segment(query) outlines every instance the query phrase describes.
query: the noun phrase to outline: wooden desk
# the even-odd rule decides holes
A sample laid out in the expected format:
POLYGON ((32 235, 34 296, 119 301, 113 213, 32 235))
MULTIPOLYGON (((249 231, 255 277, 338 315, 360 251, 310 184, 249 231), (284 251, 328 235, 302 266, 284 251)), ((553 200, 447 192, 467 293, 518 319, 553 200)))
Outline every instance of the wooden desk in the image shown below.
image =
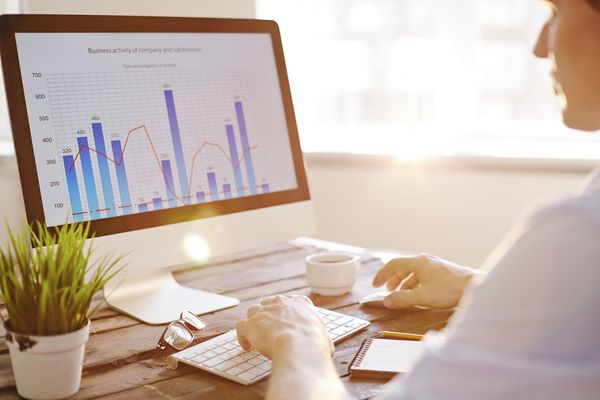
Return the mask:
MULTIPOLYGON (((240 306, 201 316, 208 326, 197 336, 197 343, 234 328, 237 321, 245 317, 247 308, 266 296, 277 294, 301 294, 309 296, 316 305, 372 321, 370 328, 336 345, 335 362, 338 371, 351 394, 358 399, 371 397, 381 390, 382 382, 349 379, 347 368, 363 339, 382 329, 419 333, 443 327, 452 312, 427 310, 391 311, 369 307, 359 307, 357 300, 372 291, 370 281, 383 262, 366 252, 362 254, 362 267, 359 273, 359 280, 350 294, 333 297, 325 297, 311 294, 304 277, 304 257, 324 249, 319 247, 286 243, 236 255, 232 258, 218 260, 206 267, 176 273, 176 280, 188 286, 234 296, 241 300, 240 306)), ((166 369, 166 352, 154 348, 165 326, 149 326, 104 307, 93 318, 90 338, 87 344, 81 388, 75 399, 87 399, 99 397, 114 399, 196 399, 200 398, 247 399, 264 398, 269 379, 247 387, 183 364, 176 370, 166 369)), ((0 338, 0 399, 17 398, 8 352, 4 341, 0 338)))

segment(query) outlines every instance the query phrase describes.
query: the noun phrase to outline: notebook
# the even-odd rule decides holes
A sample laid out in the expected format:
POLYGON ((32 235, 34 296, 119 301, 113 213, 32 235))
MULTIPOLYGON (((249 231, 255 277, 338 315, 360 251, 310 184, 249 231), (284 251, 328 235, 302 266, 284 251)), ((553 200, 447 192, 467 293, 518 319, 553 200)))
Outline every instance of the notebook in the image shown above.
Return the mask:
POLYGON ((390 339, 372 338, 367 338, 362 344, 359 351, 350 365, 349 370, 352 377, 372 378, 381 379, 389 379, 398 373, 410 371, 415 362, 420 358, 424 349, 424 343, 419 341, 390 339))

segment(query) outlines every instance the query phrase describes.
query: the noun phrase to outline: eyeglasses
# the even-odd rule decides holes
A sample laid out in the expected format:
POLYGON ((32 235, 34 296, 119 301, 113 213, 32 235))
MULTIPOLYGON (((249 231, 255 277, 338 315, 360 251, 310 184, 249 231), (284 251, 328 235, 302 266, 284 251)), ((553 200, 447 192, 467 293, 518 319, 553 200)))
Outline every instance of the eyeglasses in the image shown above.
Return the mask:
POLYGON ((194 339, 194 332, 199 331, 206 327, 206 324, 190 311, 183 311, 180 315, 180 319, 170 323, 163 332, 157 344, 157 348, 164 350, 167 346, 169 346, 176 350, 182 350, 188 346, 194 339))

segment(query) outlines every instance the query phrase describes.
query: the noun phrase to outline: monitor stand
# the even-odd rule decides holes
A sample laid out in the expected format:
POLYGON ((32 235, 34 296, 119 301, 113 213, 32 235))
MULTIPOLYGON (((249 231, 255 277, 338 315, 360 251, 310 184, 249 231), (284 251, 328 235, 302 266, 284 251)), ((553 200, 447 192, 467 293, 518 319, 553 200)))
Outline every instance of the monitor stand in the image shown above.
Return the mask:
POLYGON ((165 324, 178 319, 182 311, 188 310, 198 315, 238 305, 240 301, 236 298, 185 287, 176 282, 171 272, 164 269, 160 269, 127 276, 121 280, 117 277, 107 284, 104 289, 104 296, 109 306, 119 311, 151 325, 165 324))

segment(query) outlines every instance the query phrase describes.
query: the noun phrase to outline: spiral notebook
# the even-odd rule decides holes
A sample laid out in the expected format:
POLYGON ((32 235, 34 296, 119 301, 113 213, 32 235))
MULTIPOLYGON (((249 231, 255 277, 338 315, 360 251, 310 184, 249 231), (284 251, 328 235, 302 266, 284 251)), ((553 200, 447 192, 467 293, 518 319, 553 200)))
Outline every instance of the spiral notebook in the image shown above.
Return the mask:
POLYGON ((382 379, 388 379, 399 373, 410 371, 415 362, 421 357, 424 349, 424 343, 419 341, 372 338, 367 338, 362 344, 359 351, 348 368, 352 378, 356 377, 382 379))

